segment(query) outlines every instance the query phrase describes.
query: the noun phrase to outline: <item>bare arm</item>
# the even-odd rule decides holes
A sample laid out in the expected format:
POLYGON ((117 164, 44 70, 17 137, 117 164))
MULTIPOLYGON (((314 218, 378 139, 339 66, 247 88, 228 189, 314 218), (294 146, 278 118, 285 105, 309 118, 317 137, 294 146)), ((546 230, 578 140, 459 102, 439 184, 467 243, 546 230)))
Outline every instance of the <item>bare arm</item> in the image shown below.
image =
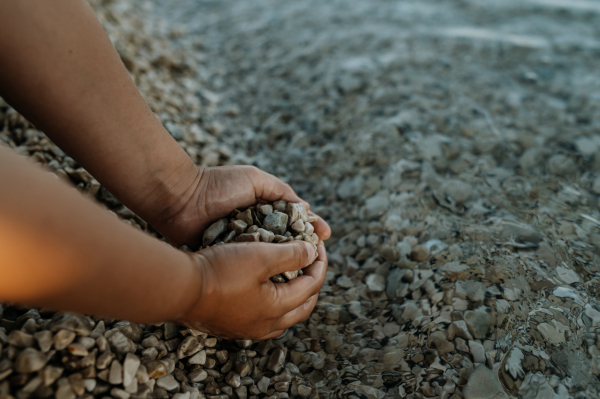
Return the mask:
POLYGON ((152 223, 166 210, 186 200, 187 190, 199 177, 199 171, 185 152, 160 124, 138 91, 106 34, 87 2, 83 0, 55 0, 51 1, 5 0, 0 3, 0 93, 5 99, 38 127, 130 208, 143 218, 152 223))
POLYGON ((78 191, 17 155, 10 150, 0 146, 0 268, 3 276, 0 280, 0 292, 3 300, 56 309, 103 315, 146 323, 177 319, 190 310, 201 293, 201 281, 199 268, 190 256, 123 223, 97 205, 83 197, 78 191))

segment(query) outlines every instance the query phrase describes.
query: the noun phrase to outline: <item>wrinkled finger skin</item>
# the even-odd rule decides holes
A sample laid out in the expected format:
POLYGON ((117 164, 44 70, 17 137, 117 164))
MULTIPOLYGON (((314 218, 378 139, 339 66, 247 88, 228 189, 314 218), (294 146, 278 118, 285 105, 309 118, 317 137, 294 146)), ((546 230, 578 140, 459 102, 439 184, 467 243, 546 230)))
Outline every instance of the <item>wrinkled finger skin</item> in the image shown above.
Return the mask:
POLYGON ((326 274, 327 266, 326 250, 321 240, 318 246, 318 259, 309 266, 313 254, 306 248, 312 248, 301 241, 283 244, 259 243, 237 243, 218 245, 199 251, 197 255, 202 284, 196 304, 177 321, 190 327, 227 339, 268 339, 279 336, 285 329, 299 322, 305 321, 313 310, 326 274), (304 275, 286 283, 274 283, 270 280, 271 276, 286 270, 296 270, 304 267, 304 275))

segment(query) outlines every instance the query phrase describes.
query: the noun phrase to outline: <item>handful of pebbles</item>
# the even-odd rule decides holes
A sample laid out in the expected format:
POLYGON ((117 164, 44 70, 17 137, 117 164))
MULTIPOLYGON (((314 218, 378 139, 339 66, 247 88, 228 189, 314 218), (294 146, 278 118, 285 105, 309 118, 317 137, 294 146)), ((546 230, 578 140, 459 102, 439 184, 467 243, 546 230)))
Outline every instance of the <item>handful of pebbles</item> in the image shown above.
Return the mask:
MULTIPOLYGON (((236 242, 256 242, 283 243, 301 239, 311 244, 316 251, 311 263, 318 257, 317 246, 319 239, 312 224, 317 220, 317 216, 309 215, 303 203, 293 203, 280 200, 272 203, 256 204, 242 210, 235 209, 225 218, 220 219, 213 223, 203 234, 202 247, 205 248, 214 245, 236 242)), ((283 273, 272 277, 273 282, 285 282, 302 275, 302 269, 283 273)))

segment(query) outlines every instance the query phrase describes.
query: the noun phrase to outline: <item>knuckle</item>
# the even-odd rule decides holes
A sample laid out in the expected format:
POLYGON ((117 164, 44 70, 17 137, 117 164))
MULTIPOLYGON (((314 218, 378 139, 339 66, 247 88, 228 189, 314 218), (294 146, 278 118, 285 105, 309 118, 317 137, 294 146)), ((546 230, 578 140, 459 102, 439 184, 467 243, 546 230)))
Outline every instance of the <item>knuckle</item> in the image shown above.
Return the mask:
POLYGON ((257 174, 262 172, 259 168, 253 165, 248 165, 247 167, 249 172, 254 173, 252 174, 257 174))
POLYGON ((304 242, 302 241, 296 246, 299 247, 299 251, 300 253, 298 258, 299 260, 299 269, 305 267, 308 259, 308 250, 304 242))
POLYGON ((306 256, 306 252, 307 252, 305 247, 304 244, 300 243, 294 243, 294 245, 290 245, 291 249, 292 262, 296 261, 297 269, 303 268, 304 264, 304 259, 306 256))
POLYGON ((250 177, 254 177, 262 171, 254 165, 244 165, 240 167, 246 175, 250 177))

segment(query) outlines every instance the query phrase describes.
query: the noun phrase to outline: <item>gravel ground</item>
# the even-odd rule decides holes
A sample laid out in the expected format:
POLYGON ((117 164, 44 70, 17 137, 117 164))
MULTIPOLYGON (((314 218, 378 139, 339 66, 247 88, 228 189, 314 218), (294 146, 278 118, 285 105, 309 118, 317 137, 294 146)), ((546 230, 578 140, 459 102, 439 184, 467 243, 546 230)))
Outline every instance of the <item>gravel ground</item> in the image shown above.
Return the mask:
MULTIPOLYGON (((147 326, 85 317, 74 325, 61 323, 61 315, 4 305, 0 393, 21 397, 52 395, 67 399, 80 395, 190 399, 333 397, 353 399, 414 398, 600 398, 600 214, 598 210, 600 190, 600 82, 596 76, 600 52, 600 2, 555 0, 503 1, 316 1, 234 0, 212 1, 173 0, 167 5, 155 4, 148 17, 142 10, 128 11, 131 1, 96 4, 104 24, 140 88, 163 123, 199 165, 252 163, 287 180, 332 225, 333 237, 327 242, 330 268, 316 308, 309 320, 269 343, 229 342, 170 325, 147 326), (61 330, 80 334, 73 349, 64 347, 61 330), (42 371, 25 369, 19 357, 38 359, 42 371), (43 345, 47 330, 52 330, 54 347, 43 345), (74 363, 72 357, 85 352, 86 362, 74 363), (95 350, 98 355, 95 366, 87 357, 95 350), (53 380, 53 367, 66 369, 53 380)), ((53 169, 133 225, 146 229, 145 223, 123 207, 91 177, 7 106, 0 106, 5 128, 0 134, 3 142, 53 169)))

